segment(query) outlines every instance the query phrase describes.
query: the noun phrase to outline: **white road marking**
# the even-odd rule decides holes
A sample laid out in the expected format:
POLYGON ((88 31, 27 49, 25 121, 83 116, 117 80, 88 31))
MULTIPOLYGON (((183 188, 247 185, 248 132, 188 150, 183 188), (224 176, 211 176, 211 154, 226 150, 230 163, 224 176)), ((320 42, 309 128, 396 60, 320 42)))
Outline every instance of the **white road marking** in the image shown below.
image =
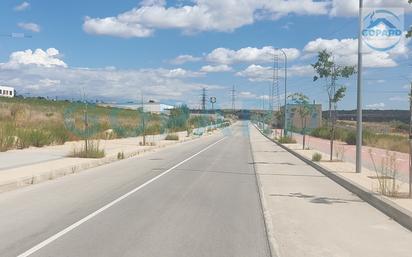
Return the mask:
POLYGON ((179 166, 183 164, 205 151, 227 138, 225 137, 210 145, 193 155, 170 168, 164 172, 153 178, 141 185, 125 194, 94 212, 90 214, 82 219, 78 221, 54 235, 48 238, 25 252, 16 257, 25 257, 29 256, 61 237, 77 227, 81 225, 99 214, 128 197, 146 186, 160 178, 173 170, 179 166))

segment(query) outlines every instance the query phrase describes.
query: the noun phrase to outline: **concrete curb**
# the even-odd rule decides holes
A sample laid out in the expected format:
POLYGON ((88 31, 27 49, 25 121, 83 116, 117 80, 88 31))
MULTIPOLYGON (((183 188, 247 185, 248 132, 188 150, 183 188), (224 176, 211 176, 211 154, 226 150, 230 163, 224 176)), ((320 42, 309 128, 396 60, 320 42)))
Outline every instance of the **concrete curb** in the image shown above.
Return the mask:
POLYGON ((170 146, 179 144, 195 140, 201 137, 196 137, 194 138, 184 139, 178 142, 175 142, 168 145, 163 145, 153 146, 143 149, 132 151, 125 152, 125 159, 119 159, 114 155, 108 156, 101 159, 96 159, 85 162, 80 164, 70 165, 66 167, 58 169, 50 170, 31 176, 27 177, 20 177, 12 180, 1 182, 0 187, 0 193, 14 190, 23 187, 36 184, 50 180, 52 180, 69 175, 79 173, 82 171, 112 163, 126 159, 134 157, 147 152, 163 148, 170 146))
POLYGON ((347 179, 336 172, 330 170, 318 164, 313 162, 305 157, 283 145, 277 142, 266 135, 259 129, 258 129, 254 123, 254 127, 265 137, 304 162, 317 170, 335 182, 349 191, 355 194, 360 198, 386 215, 404 227, 411 231, 412 231, 412 212, 401 207, 395 203, 383 196, 373 192, 347 179))
MULTIPOLYGON (((253 151, 252 143, 250 143, 250 147, 252 158, 253 166, 255 173, 256 180, 258 188, 258 191, 262 208, 262 212, 264 219, 265 226, 267 235, 270 253, 272 257, 278 257, 282 256, 280 254, 278 245, 276 240, 274 231, 273 226, 272 218, 264 196, 265 196, 261 180, 256 168, 255 163, 253 151)), ((250 136, 249 138, 249 142, 251 140, 250 136)))

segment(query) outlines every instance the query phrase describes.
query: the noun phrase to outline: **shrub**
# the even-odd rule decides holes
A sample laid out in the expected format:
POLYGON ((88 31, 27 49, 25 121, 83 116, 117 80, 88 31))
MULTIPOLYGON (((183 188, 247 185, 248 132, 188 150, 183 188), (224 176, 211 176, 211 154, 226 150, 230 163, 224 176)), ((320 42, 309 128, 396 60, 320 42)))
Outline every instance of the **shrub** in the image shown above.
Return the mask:
POLYGON ((320 162, 322 158, 322 155, 319 153, 314 153, 312 156, 312 161, 316 162, 320 162))
POLYGON ((86 158, 93 158, 98 159, 96 158, 101 158, 105 157, 105 151, 100 149, 98 141, 87 141, 87 151, 85 145, 83 145, 81 149, 77 149, 75 148, 69 156, 69 157, 86 158))
POLYGON ((289 136, 283 137, 284 136, 280 137, 278 141, 280 142, 278 143, 285 144, 293 144, 298 142, 293 138, 289 136))
POLYGON ((124 152, 118 152, 117 157, 118 160, 126 159, 125 158, 124 152))
POLYGON ((179 136, 176 134, 168 134, 165 139, 166 140, 171 140, 175 141, 179 140, 179 136))
POLYGON ((311 136, 312 136, 324 139, 330 139, 330 129, 326 127, 320 127, 315 129, 311 132, 311 136))
POLYGON ((346 136, 345 141, 348 145, 355 145, 356 143, 356 133, 355 131, 351 131, 349 132, 348 132, 346 136))

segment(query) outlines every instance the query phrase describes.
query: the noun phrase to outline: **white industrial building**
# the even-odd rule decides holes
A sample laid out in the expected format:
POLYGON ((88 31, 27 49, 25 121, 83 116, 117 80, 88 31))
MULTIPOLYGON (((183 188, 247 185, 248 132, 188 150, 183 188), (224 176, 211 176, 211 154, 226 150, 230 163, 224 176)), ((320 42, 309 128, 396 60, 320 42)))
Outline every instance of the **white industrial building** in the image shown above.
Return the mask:
POLYGON ((10 87, 2 86, 0 86, 0 97, 6 97, 13 98, 15 96, 15 92, 14 88, 10 87))
MULTIPOLYGON (((144 112, 150 113, 161 114, 170 114, 170 110, 174 109, 175 107, 171 105, 164 104, 151 100, 148 102, 143 104, 143 108, 144 112)), ((130 103, 128 104, 101 104, 101 106, 107 106, 125 109, 136 110, 142 107, 142 104, 138 104, 130 103)))
POLYGON ((174 109, 174 106, 168 105, 153 101, 149 101, 143 105, 143 108, 144 112, 161 114, 162 113, 170 114, 170 110, 174 109))

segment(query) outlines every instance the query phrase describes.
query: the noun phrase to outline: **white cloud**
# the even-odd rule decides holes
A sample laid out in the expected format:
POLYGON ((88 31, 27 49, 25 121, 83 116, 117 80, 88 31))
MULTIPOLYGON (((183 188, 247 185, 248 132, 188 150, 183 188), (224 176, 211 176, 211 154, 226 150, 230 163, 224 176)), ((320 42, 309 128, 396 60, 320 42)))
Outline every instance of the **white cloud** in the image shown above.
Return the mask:
MULTIPOLYGON (((357 39, 326 39, 319 38, 315 40, 310 42, 305 46, 303 51, 310 56, 315 55, 320 51, 325 49, 333 53, 336 62, 340 64, 347 65, 357 65, 357 55, 358 43, 357 39)), ((398 47, 388 52, 380 52, 374 51, 366 47, 364 49, 364 66, 369 68, 374 67, 374 68, 385 67, 394 67, 398 65, 395 59, 401 56, 406 56, 409 51, 405 44, 398 47)))
POLYGON ((17 11, 23 11, 29 8, 30 7, 30 3, 26 2, 25 2, 21 3, 21 4, 14 7, 14 10, 17 11))
POLYGON ((29 84, 25 87, 28 89, 37 90, 50 90, 57 86, 61 84, 61 81, 59 80, 54 80, 46 78, 44 79, 39 79, 37 83, 29 84))
MULTIPOLYGON (((245 77, 249 79, 249 80, 253 82, 272 81, 273 79, 273 67, 257 65, 254 64, 249 66, 244 70, 235 74, 238 76, 245 77)), ((305 65, 301 66, 299 65, 295 65, 288 68, 288 77, 303 76, 312 76, 314 72, 313 73, 313 68, 309 65, 305 65)), ((284 77, 283 68, 279 73, 279 77, 282 78, 284 77)))
POLYGON ((273 71, 271 67, 266 67, 259 65, 258 65, 253 64, 249 66, 244 70, 237 73, 235 74, 238 76, 245 77, 249 79, 250 81, 254 82, 267 81, 272 80, 273 75, 273 71))
POLYGON ((126 38, 137 37, 147 37, 153 35, 153 30, 140 26, 142 25, 136 24, 125 23, 119 22, 115 17, 111 17, 100 19, 91 19, 90 17, 86 17, 83 26, 84 31, 90 34, 103 35, 107 35, 126 38))
POLYGON ((20 28, 34 32, 40 32, 40 30, 41 30, 39 25, 35 23, 27 23, 21 22, 19 23, 18 24, 18 25, 20 28))
POLYGON ((238 94, 238 98, 245 99, 260 99, 262 98, 258 96, 254 93, 247 91, 243 91, 238 94))
POLYGON ((20 51, 14 52, 10 55, 8 63, 0 63, 0 68, 7 69, 17 69, 22 66, 28 65, 32 65, 45 67, 49 68, 58 66, 59 67, 67 67, 67 64, 59 58, 60 54, 58 50, 54 48, 50 48, 45 51, 41 49, 36 49, 33 53, 33 51, 29 49, 24 51, 20 51))
POLYGON ((407 102, 409 99, 408 95, 405 94, 404 96, 394 96, 389 98, 390 101, 405 102, 407 102))
POLYGON ((190 71, 181 68, 177 68, 177 69, 168 70, 166 69, 157 69, 157 71, 159 74, 159 75, 170 78, 184 78, 195 77, 199 77, 204 75, 203 73, 190 71))
POLYGON ((174 59, 169 62, 176 65, 180 65, 189 62, 196 62, 202 60, 202 58, 200 57, 195 57, 191 55, 180 55, 174 59))
POLYGON ((382 103, 377 103, 366 105, 366 107, 370 109, 383 110, 385 108, 385 104, 381 102, 382 103))
POLYGON ((241 1, 235 0, 194 0, 193 4, 167 7, 165 1, 147 0, 137 7, 113 17, 99 18, 86 18, 83 27, 86 32, 92 34, 106 35, 124 37, 146 37, 151 36, 156 29, 181 29, 186 33, 190 33, 202 31, 218 31, 229 32, 246 25, 252 24, 257 20, 266 19, 277 19, 289 14, 308 15, 323 15, 328 13, 328 9, 329 3, 310 0, 245 0, 241 1))
POLYGON ((200 71, 203 72, 210 73, 225 72, 232 71, 232 68, 230 66, 223 64, 222 65, 218 65, 214 66, 210 65, 203 66, 200 71))
POLYGON ((108 67, 99 69, 70 67, 58 58, 59 52, 57 49, 51 48, 45 51, 38 49, 34 51, 29 50, 12 53, 8 62, 0 64, 0 81, 5 84, 15 87, 19 94, 29 92, 33 95, 74 97, 79 99, 82 88, 85 88, 87 94, 91 97, 104 100, 107 99, 129 99, 133 100, 137 99, 141 91, 149 98, 164 100, 178 100, 185 101, 188 99, 197 99, 203 87, 205 87, 209 90, 219 90, 223 88, 218 85, 210 85, 197 82, 190 82, 192 78, 203 76, 204 73, 186 70, 181 68, 171 69, 165 69, 161 68, 153 69, 138 69, 122 70, 112 67, 108 67))
MULTIPOLYGON (((210 53, 206 56, 206 60, 213 63, 225 64, 240 63, 268 63, 273 62, 274 56, 277 51, 280 59, 284 57, 280 52, 275 50, 272 46, 266 46, 262 48, 247 47, 237 50, 233 50, 225 48, 219 48, 215 49, 210 53)), ((300 55, 300 50, 293 48, 286 48, 282 50, 284 50, 289 60, 297 59, 300 55)))

